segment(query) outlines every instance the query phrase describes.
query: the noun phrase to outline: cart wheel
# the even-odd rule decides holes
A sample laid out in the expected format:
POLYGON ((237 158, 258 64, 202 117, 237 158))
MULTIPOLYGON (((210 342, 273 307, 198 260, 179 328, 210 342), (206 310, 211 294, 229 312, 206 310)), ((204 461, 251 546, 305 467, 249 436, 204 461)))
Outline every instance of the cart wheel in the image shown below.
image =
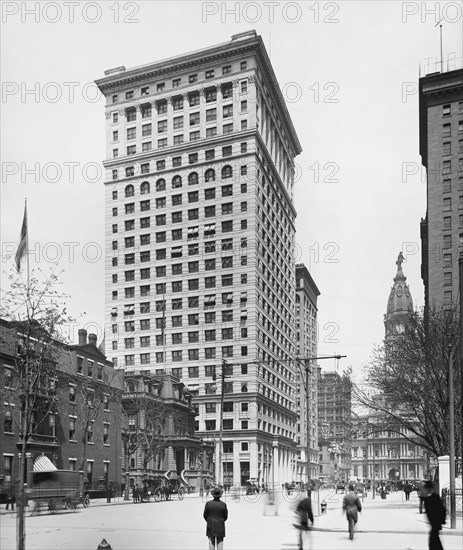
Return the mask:
POLYGON ((154 493, 154 498, 155 502, 160 502, 162 497, 161 492, 159 489, 156 489, 154 493))
POLYGON ((83 507, 86 508, 89 506, 90 502, 89 498, 87 497, 86 496, 83 500, 83 507))
POLYGON ((184 490, 183 488, 179 488, 178 493, 178 498, 179 500, 183 500, 184 498, 184 490))

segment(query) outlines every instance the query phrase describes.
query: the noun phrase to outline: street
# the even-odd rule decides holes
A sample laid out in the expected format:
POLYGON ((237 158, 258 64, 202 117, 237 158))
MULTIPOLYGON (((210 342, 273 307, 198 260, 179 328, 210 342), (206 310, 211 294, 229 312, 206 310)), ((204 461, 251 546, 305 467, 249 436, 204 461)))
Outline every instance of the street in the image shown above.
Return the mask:
MULTIPOLYGON (((26 548, 42 550, 95 550, 104 537, 114 550, 145 550, 207 549, 205 523, 202 517, 204 500, 192 494, 181 501, 174 499, 168 502, 131 504, 121 501, 108 505, 103 502, 92 503, 88 509, 26 518, 26 548)), ((418 501, 416 497, 405 503, 402 498, 402 493, 392 493, 386 500, 365 498, 354 542, 348 540, 346 520, 341 511, 342 494, 329 495, 328 513, 315 517, 315 529, 311 533, 311 548, 317 550, 340 550, 354 547, 360 550, 419 550, 427 548, 428 528, 425 516, 418 513, 418 501)), ((289 497, 280 495, 277 515, 264 515, 264 496, 240 497, 238 502, 229 494, 225 498, 229 511, 229 519, 226 526, 225 550, 244 549, 281 550, 297 548, 297 532, 292 526, 294 519, 292 510, 295 494, 289 497)), ((0 543, 1 550, 15 550, 15 515, 5 513, 2 508, 0 543)), ((462 516, 457 519, 457 531, 451 534, 447 528, 442 537, 445 550, 461 550, 462 516)), ((267 511, 274 512, 274 508, 267 507, 267 511)), ((313 507, 317 515, 317 506, 313 507)))

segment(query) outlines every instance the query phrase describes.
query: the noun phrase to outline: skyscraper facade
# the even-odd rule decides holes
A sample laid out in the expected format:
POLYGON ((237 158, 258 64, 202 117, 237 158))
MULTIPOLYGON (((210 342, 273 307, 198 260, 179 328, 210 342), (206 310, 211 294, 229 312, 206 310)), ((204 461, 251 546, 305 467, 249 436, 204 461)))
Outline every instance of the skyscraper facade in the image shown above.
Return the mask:
POLYGON ((435 72, 419 79, 420 121, 420 153, 423 165, 427 172, 427 209, 426 216, 421 222, 422 262, 421 273, 425 289, 425 306, 450 305, 458 299, 458 259, 463 239, 463 100, 463 69, 444 72, 435 72))
POLYGON ((318 367, 316 362, 318 334, 317 319, 317 300, 320 292, 308 270, 304 264, 296 264, 296 352, 298 357, 296 378, 297 382, 297 394, 299 415, 297 433, 298 452, 297 479, 305 482, 307 478, 314 479, 318 477, 319 450, 318 445, 318 401, 317 397, 318 379, 318 367))
POLYGON ((294 159, 302 150, 262 40, 253 30, 233 36, 230 42, 128 70, 124 66, 109 71, 96 83, 106 98, 106 271, 106 342, 117 369, 168 372, 181 379, 194 394, 197 411, 196 431, 215 446, 216 480, 240 484, 251 478, 267 482, 293 479, 295 470, 297 412, 295 382, 295 364, 294 159))

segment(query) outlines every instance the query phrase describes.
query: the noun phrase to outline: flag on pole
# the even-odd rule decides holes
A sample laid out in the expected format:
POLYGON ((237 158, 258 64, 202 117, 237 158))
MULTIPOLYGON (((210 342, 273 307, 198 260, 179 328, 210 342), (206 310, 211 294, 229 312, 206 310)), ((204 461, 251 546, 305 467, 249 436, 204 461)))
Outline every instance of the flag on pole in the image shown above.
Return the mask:
POLYGON ((27 225, 27 203, 26 201, 24 212, 23 222, 21 227, 20 240, 15 257, 15 261, 17 270, 19 273, 21 265, 21 261, 26 252, 28 236, 27 225))

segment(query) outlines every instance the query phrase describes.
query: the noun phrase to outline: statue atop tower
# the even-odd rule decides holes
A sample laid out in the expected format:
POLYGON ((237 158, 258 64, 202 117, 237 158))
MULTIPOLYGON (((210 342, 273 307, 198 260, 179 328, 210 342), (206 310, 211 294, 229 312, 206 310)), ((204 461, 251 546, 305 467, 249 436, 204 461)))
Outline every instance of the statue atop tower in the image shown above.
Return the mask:
POLYGON ((409 288, 406 282, 406 278, 402 269, 402 263, 406 260, 400 251, 396 262, 397 268, 396 276, 393 278, 394 283, 391 289, 387 305, 387 311, 384 317, 385 331, 385 340, 388 341, 397 334, 402 333, 407 325, 409 316, 413 311, 413 302, 409 288))

